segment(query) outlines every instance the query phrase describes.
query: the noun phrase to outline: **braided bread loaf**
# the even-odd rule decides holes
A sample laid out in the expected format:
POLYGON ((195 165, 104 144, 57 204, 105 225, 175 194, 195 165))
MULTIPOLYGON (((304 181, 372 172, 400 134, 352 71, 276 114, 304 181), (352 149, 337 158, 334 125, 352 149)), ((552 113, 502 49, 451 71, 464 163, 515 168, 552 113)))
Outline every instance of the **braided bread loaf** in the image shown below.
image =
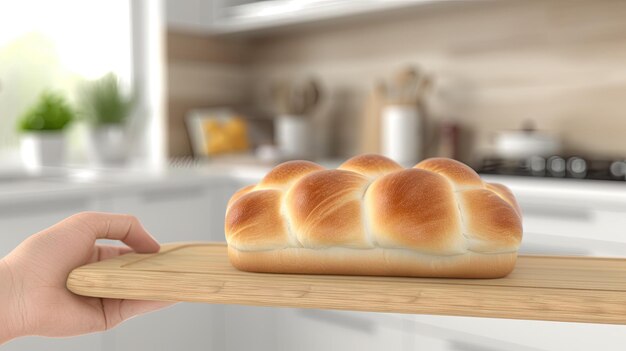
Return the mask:
POLYGON ((245 187, 234 194, 228 204, 225 227, 229 257, 232 264, 239 270, 261 272, 475 278, 492 278, 505 276, 513 269, 522 235, 521 213, 512 193, 503 185, 484 183, 472 169, 457 161, 440 158, 427 159, 410 169, 405 169, 390 159, 377 155, 361 155, 347 161, 335 170, 329 170, 309 161, 290 161, 277 166, 257 185, 245 187))

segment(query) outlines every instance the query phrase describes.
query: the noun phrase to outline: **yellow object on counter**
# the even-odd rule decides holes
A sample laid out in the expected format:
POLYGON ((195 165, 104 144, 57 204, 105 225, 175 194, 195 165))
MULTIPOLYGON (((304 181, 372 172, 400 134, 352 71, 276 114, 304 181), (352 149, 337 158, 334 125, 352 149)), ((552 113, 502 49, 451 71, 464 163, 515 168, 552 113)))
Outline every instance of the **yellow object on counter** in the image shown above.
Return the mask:
POLYGON ((248 150, 249 144, 246 121, 242 118, 238 117, 233 117, 224 121, 220 121, 216 119, 209 119, 203 122, 203 131, 205 134, 206 145, 207 155, 216 155, 225 153, 240 152, 248 150))

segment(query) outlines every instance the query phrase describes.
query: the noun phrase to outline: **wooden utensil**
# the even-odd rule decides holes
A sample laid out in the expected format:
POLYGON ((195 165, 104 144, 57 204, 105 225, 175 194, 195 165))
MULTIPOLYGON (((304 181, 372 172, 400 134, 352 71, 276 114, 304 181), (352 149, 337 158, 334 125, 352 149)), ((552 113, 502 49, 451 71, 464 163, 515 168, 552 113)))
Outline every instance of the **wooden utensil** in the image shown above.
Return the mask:
POLYGON ((275 83, 272 88, 272 95, 277 113, 281 115, 306 116, 312 113, 319 101, 321 95, 319 86, 315 80, 311 79, 301 84, 289 83, 284 81, 275 83))
POLYGON ((274 102, 275 108, 278 114, 289 114, 291 109, 290 92, 290 84, 284 81, 280 81, 275 83, 274 83, 271 89, 274 102))
POLYGON ((598 323, 626 324, 626 259, 547 256, 519 256, 515 270, 503 279, 450 279, 279 274, 268 274, 241 272, 232 267, 228 261, 226 244, 220 243, 180 243, 163 245, 159 254, 129 254, 77 268, 68 276, 67 287, 76 294, 105 298, 160 300, 307 308, 486 317, 598 323))
POLYGON ((411 93, 411 98, 419 104, 424 104, 424 99, 427 94, 431 92, 434 87, 434 78, 430 75, 422 75, 418 81, 417 81, 413 91, 411 93))
POLYGON ((305 83, 303 94, 304 94, 304 105, 303 114, 306 115, 311 114, 317 105, 320 98, 320 90, 318 85, 315 80, 311 79, 305 83))
POLYGON ((401 70, 394 76, 393 81, 391 95, 391 101, 400 104, 410 104, 415 102, 416 91, 421 75, 417 67, 410 66, 401 70))
POLYGON ((364 120, 361 141, 361 153, 380 153, 381 151, 380 139, 381 117, 382 109, 387 100, 388 92, 385 82, 381 80, 377 82, 367 98, 364 108, 364 120))

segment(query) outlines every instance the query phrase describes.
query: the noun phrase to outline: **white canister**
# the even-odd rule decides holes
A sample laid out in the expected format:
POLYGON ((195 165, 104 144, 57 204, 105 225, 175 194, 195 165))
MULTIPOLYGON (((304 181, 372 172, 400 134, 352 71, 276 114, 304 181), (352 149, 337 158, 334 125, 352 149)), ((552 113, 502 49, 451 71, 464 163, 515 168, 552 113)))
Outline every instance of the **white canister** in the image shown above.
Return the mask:
POLYGON ((311 137, 313 132, 311 128, 311 119, 303 116, 283 115, 276 118, 275 123, 275 137, 278 148, 282 157, 291 158, 306 158, 311 156, 311 137))
POLYGON ((382 113, 381 133, 382 151, 384 155, 394 160, 404 166, 412 166, 421 159, 422 151, 422 129, 420 117, 416 106, 408 105, 390 105, 383 108, 382 113))

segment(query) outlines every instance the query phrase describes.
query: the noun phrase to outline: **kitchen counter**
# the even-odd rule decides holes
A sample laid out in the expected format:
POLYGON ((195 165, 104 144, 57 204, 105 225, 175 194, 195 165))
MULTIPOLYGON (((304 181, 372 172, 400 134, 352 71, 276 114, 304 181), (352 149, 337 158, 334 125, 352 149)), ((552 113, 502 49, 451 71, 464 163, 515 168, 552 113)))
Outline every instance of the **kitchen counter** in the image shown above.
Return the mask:
POLYGON ((158 172, 133 169, 113 169, 99 170, 72 168, 50 170, 39 176, 25 176, 20 179, 13 179, 9 181, 0 181, 0 204, 29 200, 63 198, 79 195, 90 195, 124 193, 131 191, 138 191, 191 185, 196 184, 200 185, 209 183, 218 184, 222 182, 235 180, 244 183, 253 183, 262 177, 269 168, 241 166, 209 165, 204 167, 166 169, 158 172))
MULTIPOLYGON (((57 169, 50 175, 5 181, 0 181, 0 203, 30 199, 64 197, 81 194, 113 193, 184 185, 213 183, 217 184, 226 180, 235 180, 245 184, 251 184, 260 180, 272 167, 266 164, 208 163, 188 168, 172 168, 156 172, 134 169, 117 169, 95 170, 77 168, 57 169)), ((541 178, 532 178, 516 176, 482 175, 485 181, 506 184, 518 198, 530 201, 536 200, 569 204, 589 204, 616 209, 626 209, 626 182, 541 178)), ((339 161, 329 160, 320 163, 329 168, 335 168, 339 161)))

